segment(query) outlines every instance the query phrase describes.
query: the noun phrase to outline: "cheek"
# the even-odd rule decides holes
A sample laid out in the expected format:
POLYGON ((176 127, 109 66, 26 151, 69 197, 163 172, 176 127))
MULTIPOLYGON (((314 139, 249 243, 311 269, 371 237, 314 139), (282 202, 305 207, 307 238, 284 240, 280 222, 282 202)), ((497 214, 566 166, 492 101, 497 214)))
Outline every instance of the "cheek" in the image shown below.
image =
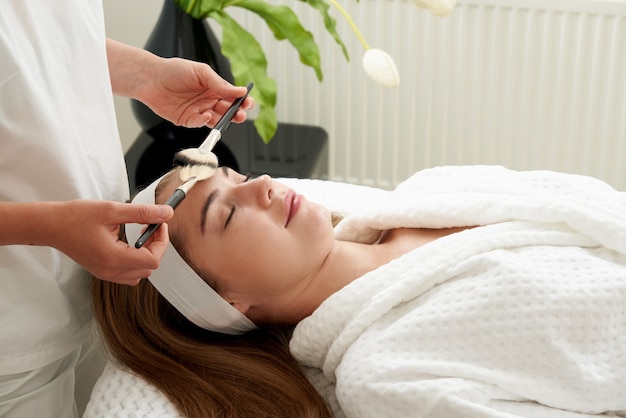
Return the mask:
POLYGON ((235 279, 252 278, 260 280, 264 277, 271 277, 278 280, 282 277, 299 276, 308 272, 323 260, 332 246, 334 239, 328 211, 316 205, 309 205, 301 212, 302 218, 291 226, 285 229, 270 217, 255 215, 245 219, 251 222, 243 222, 244 218, 240 218, 237 224, 221 238, 205 241, 201 256, 208 271, 227 280, 235 279))
POLYGON ((276 263, 276 258, 279 253, 276 242, 266 233, 262 233, 265 229, 260 221, 255 229, 248 232, 234 228, 223 237, 212 242, 204 247, 204 257, 208 270, 219 277, 229 280, 252 276, 259 272, 264 271, 271 265, 276 263))
MULTIPOLYGON (((292 228, 288 228, 288 238, 284 244, 280 247, 282 252, 277 256, 284 262, 285 269, 295 274, 298 272, 308 273, 322 262, 326 257, 333 246, 334 240, 333 230, 330 220, 330 216, 327 210, 316 206, 307 208, 306 215, 294 223, 292 228)), ((301 215, 305 215, 304 211, 301 215)))

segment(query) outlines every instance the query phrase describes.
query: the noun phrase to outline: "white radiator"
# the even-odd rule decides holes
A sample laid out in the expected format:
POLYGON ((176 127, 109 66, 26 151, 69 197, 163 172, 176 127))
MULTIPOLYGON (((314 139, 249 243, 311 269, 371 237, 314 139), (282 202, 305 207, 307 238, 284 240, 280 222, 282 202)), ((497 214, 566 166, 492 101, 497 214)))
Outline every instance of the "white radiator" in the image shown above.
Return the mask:
POLYGON ((500 164, 516 169, 548 169, 592 175, 626 191, 626 1, 564 0, 461 0, 451 17, 439 18, 402 0, 341 0, 342 4, 350 13, 371 46, 383 48, 395 58, 401 77, 400 88, 389 90, 375 85, 360 68, 363 49, 341 16, 336 13, 339 30, 349 49, 351 61, 347 64, 335 43, 325 31, 318 14, 299 2, 288 2, 300 15, 304 25, 313 32, 320 46, 325 79, 321 84, 317 81, 312 70, 300 64, 294 50, 285 42, 278 43, 258 17, 244 13, 235 14, 246 28, 257 35, 267 54, 270 74, 278 81, 279 94, 277 112, 280 121, 322 126, 329 134, 328 179, 391 188, 417 170, 438 165, 463 164, 500 164))

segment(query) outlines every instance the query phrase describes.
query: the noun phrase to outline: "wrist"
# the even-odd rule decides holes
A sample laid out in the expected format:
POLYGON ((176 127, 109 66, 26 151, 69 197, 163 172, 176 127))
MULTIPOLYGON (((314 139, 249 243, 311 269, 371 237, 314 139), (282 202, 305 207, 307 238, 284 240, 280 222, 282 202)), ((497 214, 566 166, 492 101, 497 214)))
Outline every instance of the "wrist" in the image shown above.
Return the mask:
POLYGON ((155 69, 163 58, 143 49, 123 44, 109 39, 107 42, 107 52, 112 89, 114 94, 120 96, 134 99, 142 101, 143 92, 147 90, 147 86, 153 78, 155 69))

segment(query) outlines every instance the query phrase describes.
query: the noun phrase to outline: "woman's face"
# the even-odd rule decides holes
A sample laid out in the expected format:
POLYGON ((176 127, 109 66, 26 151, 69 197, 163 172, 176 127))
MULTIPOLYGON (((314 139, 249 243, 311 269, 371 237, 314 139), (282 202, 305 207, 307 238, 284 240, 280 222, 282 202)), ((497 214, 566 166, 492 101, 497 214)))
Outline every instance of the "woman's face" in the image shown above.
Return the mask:
POLYGON ((175 212, 174 219, 170 224, 170 233, 174 236, 183 233, 185 251, 195 269, 214 279, 216 283, 209 283, 215 290, 254 320, 280 317, 281 306, 286 309, 314 284, 316 274, 333 246, 334 240, 329 212, 326 208, 311 202, 287 187, 265 175, 252 179, 223 166, 209 179, 196 184, 175 212))

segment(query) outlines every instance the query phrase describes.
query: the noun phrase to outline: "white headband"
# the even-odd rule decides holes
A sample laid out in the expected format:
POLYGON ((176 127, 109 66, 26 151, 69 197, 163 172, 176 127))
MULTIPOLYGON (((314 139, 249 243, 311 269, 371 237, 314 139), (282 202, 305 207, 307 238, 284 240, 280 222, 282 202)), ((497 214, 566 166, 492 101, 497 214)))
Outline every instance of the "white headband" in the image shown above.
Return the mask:
MULTIPOLYGON (((164 298, 191 322, 204 329, 227 334, 238 335, 256 328, 253 322, 214 291, 182 258, 170 242, 161 260, 159 268, 154 271, 148 279, 164 298)), ((155 190, 163 176, 152 183, 136 195, 132 202, 134 204, 155 204, 155 190)), ((126 234, 129 245, 133 245, 145 228, 145 225, 137 224, 126 224, 126 234)))

